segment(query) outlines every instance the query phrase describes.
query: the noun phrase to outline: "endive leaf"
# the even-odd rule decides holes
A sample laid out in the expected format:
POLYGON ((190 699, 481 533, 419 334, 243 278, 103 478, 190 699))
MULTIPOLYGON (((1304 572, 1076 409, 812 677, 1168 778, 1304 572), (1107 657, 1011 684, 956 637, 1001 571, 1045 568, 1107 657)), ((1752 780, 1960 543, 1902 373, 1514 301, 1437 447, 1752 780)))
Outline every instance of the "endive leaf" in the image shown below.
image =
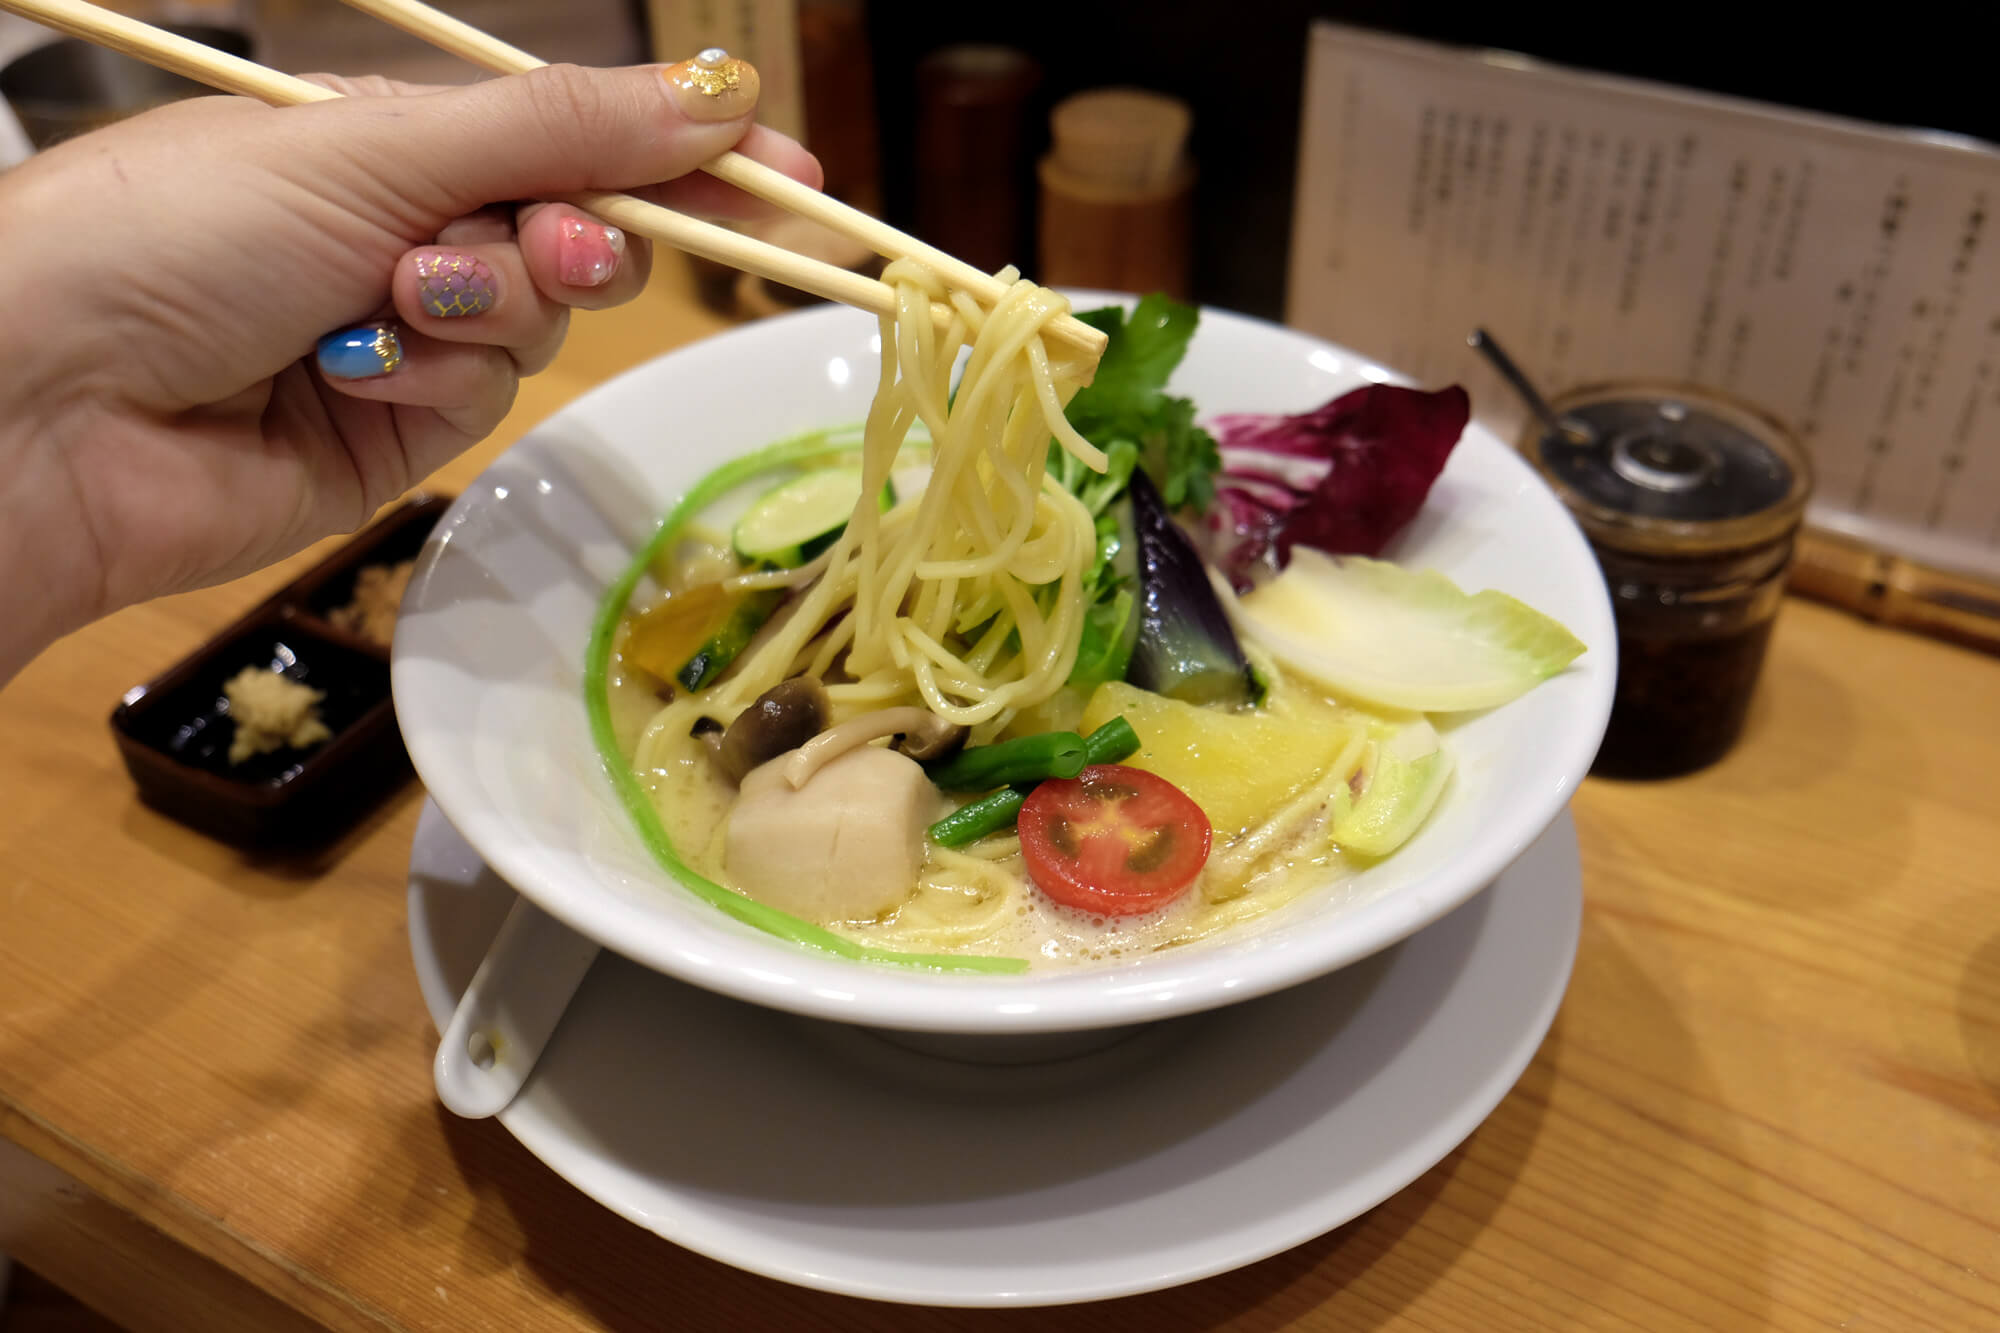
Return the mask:
POLYGON ((1410 571, 1388 562, 1355 556, 1335 557, 1300 546, 1285 571, 1241 598, 1225 598, 1240 626, 1284 666, 1358 702, 1384 708, 1432 712, 1487 708, 1508 702, 1559 671, 1584 651, 1586 646, 1558 622, 1504 593, 1488 590, 1469 595, 1440 572, 1410 571))

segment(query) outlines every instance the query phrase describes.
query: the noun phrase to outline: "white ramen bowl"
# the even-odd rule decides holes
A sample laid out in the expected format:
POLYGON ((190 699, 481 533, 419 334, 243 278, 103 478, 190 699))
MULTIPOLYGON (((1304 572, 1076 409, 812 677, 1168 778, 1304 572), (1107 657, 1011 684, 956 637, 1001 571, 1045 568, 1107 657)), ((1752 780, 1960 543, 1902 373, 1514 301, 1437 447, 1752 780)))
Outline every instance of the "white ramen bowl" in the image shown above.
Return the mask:
MULTIPOLYGON (((491 867, 527 898, 586 936, 657 971, 743 1000, 826 1019, 915 1032, 1005 1034, 1076 1032, 1171 1017, 1267 994, 1359 960, 1435 921, 1492 882, 1560 812, 1591 762, 1610 712, 1616 639, 1599 567, 1564 509, 1513 451, 1481 426, 1470 426, 1417 520, 1386 555, 1409 565, 1438 567, 1468 589, 1501 588, 1565 623, 1589 649, 1572 667, 1510 705, 1447 726, 1457 772, 1429 823, 1402 849, 1373 867, 1307 890, 1281 909, 1204 941, 1152 955, 1003 976, 945 974, 848 960, 784 942, 736 921, 679 886, 648 853, 609 782, 587 725, 582 679, 586 640, 601 597, 679 494, 720 462, 805 430, 860 421, 874 388, 879 356, 873 319, 841 307, 774 318, 679 350, 633 370, 573 403, 509 450, 458 499, 431 536, 404 600, 392 658, 395 707, 414 766, 442 811, 491 867)), ((1203 420, 1228 411, 1305 411, 1362 382, 1397 378, 1346 350, 1271 324, 1209 310, 1171 387, 1193 398, 1203 420)), ((1120 298, 1077 295, 1079 309, 1120 298)))

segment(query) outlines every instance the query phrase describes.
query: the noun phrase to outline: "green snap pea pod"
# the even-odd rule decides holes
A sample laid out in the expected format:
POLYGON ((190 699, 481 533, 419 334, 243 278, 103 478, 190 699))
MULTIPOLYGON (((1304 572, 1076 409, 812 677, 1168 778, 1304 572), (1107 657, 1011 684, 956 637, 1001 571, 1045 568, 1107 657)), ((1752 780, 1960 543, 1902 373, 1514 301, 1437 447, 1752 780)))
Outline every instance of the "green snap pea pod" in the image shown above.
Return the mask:
POLYGON ((1073 732, 1047 732, 965 749, 951 757, 929 766, 926 773, 943 790, 983 791, 1002 786, 1039 781, 1050 777, 1065 778, 1075 777, 1087 765, 1084 739, 1073 732))
MULTIPOLYGON (((1032 783, 999 791, 966 805, 930 826, 928 835, 932 841, 947 847, 963 846, 1014 824, 1032 783)), ((1132 726, 1121 715, 1102 725, 1083 740, 1086 766, 1119 762, 1139 749, 1139 740, 1132 726)))

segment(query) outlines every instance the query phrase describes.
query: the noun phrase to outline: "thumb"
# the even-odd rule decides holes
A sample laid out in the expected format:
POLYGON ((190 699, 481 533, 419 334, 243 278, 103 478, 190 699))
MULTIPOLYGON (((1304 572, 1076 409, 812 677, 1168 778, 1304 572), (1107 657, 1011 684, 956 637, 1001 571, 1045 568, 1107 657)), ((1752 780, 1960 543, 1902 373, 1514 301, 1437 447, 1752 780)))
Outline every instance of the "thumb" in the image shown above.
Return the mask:
POLYGON ((492 203, 596 189, 628 189, 681 176, 736 145, 750 129, 761 83, 754 66, 723 56, 713 62, 606 69, 559 65, 415 97, 355 98, 320 105, 352 123, 339 127, 344 139, 382 187, 432 215, 434 226, 492 203))

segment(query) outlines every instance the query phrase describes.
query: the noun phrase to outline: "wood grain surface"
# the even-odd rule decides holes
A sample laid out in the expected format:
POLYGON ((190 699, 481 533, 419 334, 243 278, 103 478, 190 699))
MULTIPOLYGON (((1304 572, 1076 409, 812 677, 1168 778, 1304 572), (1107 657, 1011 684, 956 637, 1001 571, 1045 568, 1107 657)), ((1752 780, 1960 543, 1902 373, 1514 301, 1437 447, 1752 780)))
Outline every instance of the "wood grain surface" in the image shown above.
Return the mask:
MULTIPOLYGON (((0 1165, 39 1182, 0 1209, 0 1247, 140 1332, 272 1327, 270 1311, 337 1330, 964 1329, 1760 1329, 2000 1330, 2000 662, 1794 601, 1784 608, 1747 736, 1728 760, 1698 776, 1656 784, 1587 783, 1575 802, 1587 901, 1578 968, 1559 1019, 1527 1073, 1489 1121, 1414 1185, 1353 1223, 1261 1264, 1173 1291, 1068 1310, 1004 1313, 899 1308, 798 1290, 699 1258, 614 1217, 565 1185, 492 1122, 461 1123, 436 1105, 428 1076, 434 1036, 409 967, 404 878, 420 793, 412 783, 339 845, 312 859, 246 856, 141 807, 115 754, 105 717, 124 689, 164 668, 296 571, 297 563, 240 583, 133 609, 62 642, 0 694, 0 1138, 0 1165)), ((531 422, 609 374, 716 327, 670 262, 645 299, 623 311, 580 318, 558 366, 526 387, 506 430, 439 480, 455 489, 531 422)))

